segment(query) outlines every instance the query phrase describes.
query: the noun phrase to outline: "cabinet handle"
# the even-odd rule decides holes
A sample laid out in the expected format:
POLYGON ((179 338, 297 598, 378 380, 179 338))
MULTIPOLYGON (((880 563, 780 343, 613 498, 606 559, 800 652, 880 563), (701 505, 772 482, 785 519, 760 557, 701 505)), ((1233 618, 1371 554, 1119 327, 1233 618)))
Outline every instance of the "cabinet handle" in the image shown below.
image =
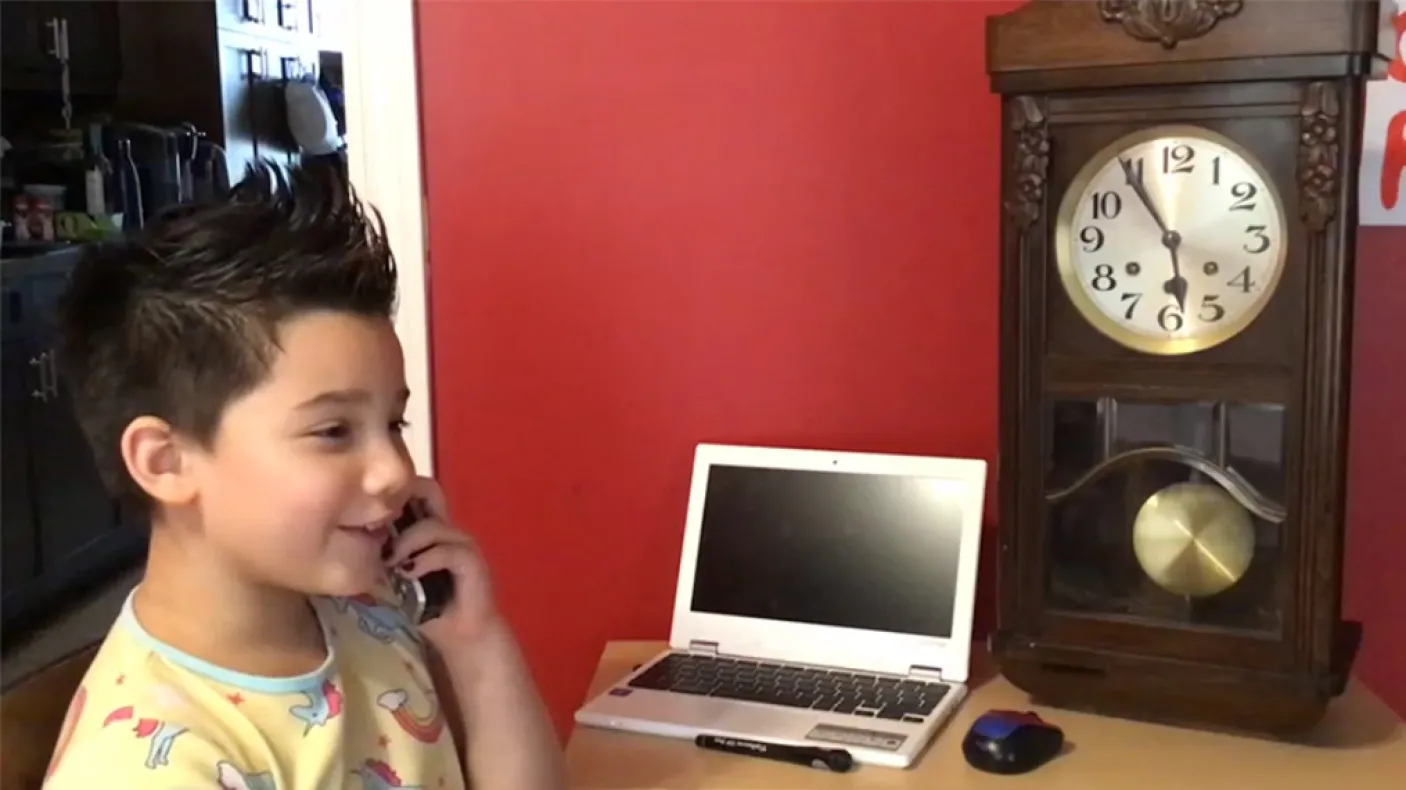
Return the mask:
POLYGON ((57 355, 53 350, 45 353, 46 358, 45 365, 48 371, 47 384, 47 389, 49 397, 56 400, 59 398, 59 379, 56 360, 57 355))
POLYGON ((302 78, 303 74, 301 59, 297 57, 281 57, 280 59, 282 74, 284 80, 297 80, 302 78))
POLYGON ((266 63, 267 51, 259 49, 245 49, 241 51, 245 59, 245 79, 251 86, 257 80, 266 76, 267 67, 266 63))
POLYGON ((67 63, 70 58, 67 19, 63 17, 53 17, 44 24, 51 29, 52 44, 49 54, 61 61, 67 63))
POLYGON ((276 0, 278 12, 278 24, 280 28, 290 31, 294 31, 298 28, 296 16, 296 4, 287 0, 276 0))
POLYGON ((242 112, 245 121, 253 131, 252 140, 252 154, 257 159, 260 155, 259 130, 261 123, 256 116, 260 113, 254 106, 260 104, 264 101, 256 95, 261 81, 267 79, 269 53, 267 49, 250 49, 240 50, 245 59, 246 73, 244 77, 245 83, 245 94, 242 112))
POLYGON ((255 85, 269 77, 269 54, 267 50, 253 48, 240 50, 242 56, 244 60, 243 64, 244 72, 242 78, 248 88, 253 89, 255 85))
POLYGON ((36 400, 47 402, 49 398, 49 393, 47 383, 47 372, 48 370, 46 362, 49 352, 45 351, 40 353, 38 356, 30 358, 29 365, 37 370, 38 380, 38 387, 31 392, 31 397, 36 400))

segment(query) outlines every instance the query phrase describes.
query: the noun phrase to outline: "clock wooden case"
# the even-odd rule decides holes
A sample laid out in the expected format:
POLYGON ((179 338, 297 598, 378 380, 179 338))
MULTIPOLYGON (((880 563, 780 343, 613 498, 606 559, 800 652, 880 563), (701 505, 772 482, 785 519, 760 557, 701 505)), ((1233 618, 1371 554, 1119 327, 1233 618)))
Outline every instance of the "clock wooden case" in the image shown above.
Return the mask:
POLYGON ((1002 100, 1001 385, 999 616, 990 646, 1004 676, 1042 702, 1112 714, 1288 735, 1310 728, 1344 687, 1360 638, 1360 626, 1341 619, 1340 604, 1356 180, 1364 83, 1375 44, 1376 2, 1242 0, 1037 0, 988 21, 988 72, 1002 100))

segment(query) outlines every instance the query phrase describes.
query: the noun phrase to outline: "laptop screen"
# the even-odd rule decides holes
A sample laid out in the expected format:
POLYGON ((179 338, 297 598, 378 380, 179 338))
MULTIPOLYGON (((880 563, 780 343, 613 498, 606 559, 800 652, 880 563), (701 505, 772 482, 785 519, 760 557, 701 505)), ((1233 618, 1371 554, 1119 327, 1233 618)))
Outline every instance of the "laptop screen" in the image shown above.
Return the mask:
POLYGON ((953 481, 921 477, 715 465, 709 471, 697 552, 691 610, 699 612, 947 638, 951 636, 963 518, 953 481))

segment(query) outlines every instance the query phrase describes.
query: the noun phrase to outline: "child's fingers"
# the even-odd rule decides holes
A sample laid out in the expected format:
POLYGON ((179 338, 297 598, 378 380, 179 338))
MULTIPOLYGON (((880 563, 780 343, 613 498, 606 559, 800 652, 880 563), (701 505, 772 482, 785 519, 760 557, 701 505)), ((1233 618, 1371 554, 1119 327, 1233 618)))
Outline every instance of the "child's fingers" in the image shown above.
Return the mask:
POLYGON ((449 522, 447 501, 437 481, 429 477, 419 476, 412 485, 412 496, 423 501, 430 515, 449 522))
POLYGON ((385 561, 390 565, 398 565, 434 545, 443 544, 470 545, 470 540, 466 534, 449 526, 437 518, 423 519, 394 538, 391 552, 385 561))
POLYGON ((409 560, 408 568, 402 563, 401 572, 408 576, 419 578, 429 573, 441 570, 452 570, 461 563, 466 550, 465 546, 440 543, 427 548, 409 560))

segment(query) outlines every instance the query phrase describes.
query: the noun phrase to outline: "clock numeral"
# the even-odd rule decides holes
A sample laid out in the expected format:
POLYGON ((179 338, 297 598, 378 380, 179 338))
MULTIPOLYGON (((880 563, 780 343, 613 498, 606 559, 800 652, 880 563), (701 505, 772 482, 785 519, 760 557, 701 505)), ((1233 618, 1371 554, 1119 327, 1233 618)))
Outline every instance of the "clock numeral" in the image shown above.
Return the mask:
POLYGON ((1080 239, 1084 246, 1084 251, 1089 253, 1096 252, 1104 246, 1105 240, 1105 236, 1102 230, 1095 226, 1090 225, 1082 229, 1080 233, 1080 239))
POLYGON ((1121 196, 1115 191, 1107 192, 1094 192, 1091 197, 1092 205, 1092 215, 1094 220, 1105 219, 1116 219, 1121 212, 1122 206, 1121 196))
POLYGON ((1257 194, 1257 189, 1251 182, 1241 182, 1234 185, 1230 191, 1235 200, 1228 209, 1232 211, 1239 210, 1253 211, 1257 204, 1252 201, 1257 194))
POLYGON ((1163 146, 1162 151, 1162 172, 1167 174, 1176 173, 1191 173, 1195 167, 1192 163, 1195 155, 1195 150, 1189 145, 1183 143, 1172 146, 1163 146))
POLYGON ((1265 252, 1272 244, 1270 237, 1265 232, 1267 226, 1259 225, 1249 225, 1246 229, 1246 233, 1251 235, 1256 245, 1252 247, 1250 243, 1243 245, 1243 249, 1252 254, 1257 254, 1265 252))
POLYGON ((1132 320, 1135 309, 1142 297, 1142 293, 1123 293, 1120 298, 1127 306, 1123 316, 1127 320, 1132 320))
POLYGON ((1096 291, 1105 292, 1113 290, 1117 284, 1113 274, 1113 267, 1108 264, 1099 264, 1094 268, 1095 276, 1091 281, 1091 285, 1096 291))
POLYGON ((1215 156, 1212 161, 1212 185, 1220 185, 1221 158, 1220 156, 1215 156))
POLYGON ((1160 327, 1165 331, 1169 333, 1173 333, 1180 330, 1184 325, 1184 318, 1182 314, 1175 304, 1167 304, 1160 309, 1157 315, 1157 320, 1160 327))
POLYGON ((1218 303, 1219 295, 1208 294, 1203 296, 1199 309, 1198 316, 1202 322, 1209 323, 1214 323, 1224 318, 1226 314, 1225 308, 1218 303))
POLYGON ((1238 288, 1244 293, 1248 294, 1253 288, 1257 287, 1257 283, 1252 278, 1250 266, 1246 266, 1240 273, 1230 280, 1228 284, 1233 287, 1238 288))

